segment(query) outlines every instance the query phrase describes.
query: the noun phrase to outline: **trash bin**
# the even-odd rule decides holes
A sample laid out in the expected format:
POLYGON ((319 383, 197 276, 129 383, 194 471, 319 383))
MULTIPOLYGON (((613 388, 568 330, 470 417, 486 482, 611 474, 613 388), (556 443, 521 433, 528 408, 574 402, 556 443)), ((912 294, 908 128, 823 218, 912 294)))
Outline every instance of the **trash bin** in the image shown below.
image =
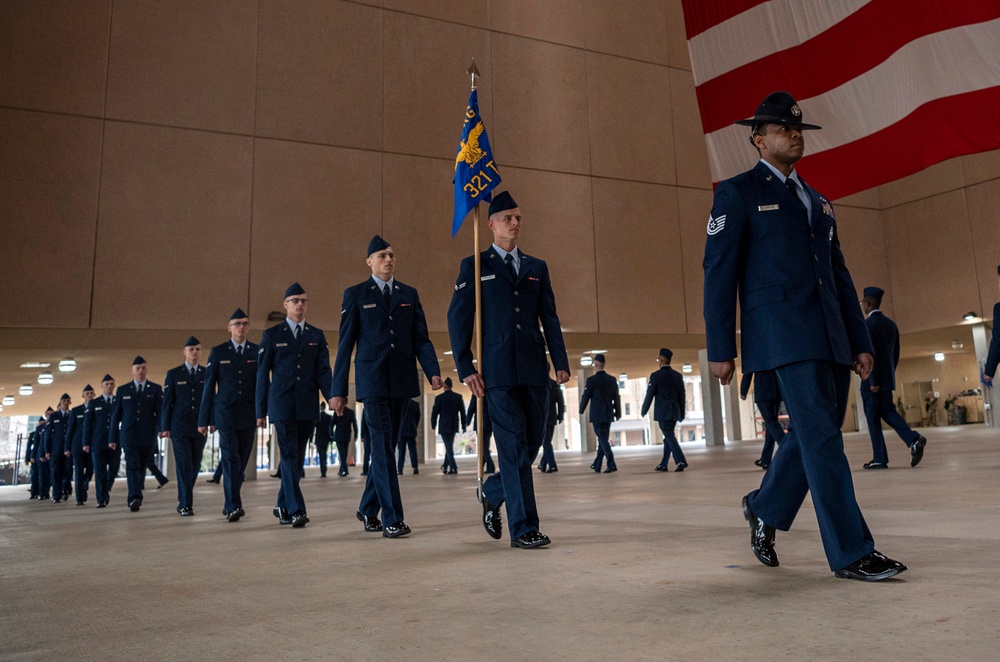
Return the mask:
POLYGON ((962 425, 966 424, 967 418, 967 407, 959 405, 955 407, 955 425, 962 425))

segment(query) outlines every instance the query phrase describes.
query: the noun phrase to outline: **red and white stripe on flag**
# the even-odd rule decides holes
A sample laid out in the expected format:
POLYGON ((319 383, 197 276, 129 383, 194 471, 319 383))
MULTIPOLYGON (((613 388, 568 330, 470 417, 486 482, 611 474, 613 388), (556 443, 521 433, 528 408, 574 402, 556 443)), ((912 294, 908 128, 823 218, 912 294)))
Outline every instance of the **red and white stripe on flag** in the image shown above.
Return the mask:
POLYGON ((713 179, 716 183, 751 168, 758 158, 748 142, 748 128, 733 125, 734 120, 751 117, 767 93, 786 90, 799 102, 805 121, 824 128, 807 134, 806 155, 796 167, 803 177, 830 198, 838 198, 898 179, 949 158, 1000 148, 1000 0, 683 0, 689 50, 713 179))

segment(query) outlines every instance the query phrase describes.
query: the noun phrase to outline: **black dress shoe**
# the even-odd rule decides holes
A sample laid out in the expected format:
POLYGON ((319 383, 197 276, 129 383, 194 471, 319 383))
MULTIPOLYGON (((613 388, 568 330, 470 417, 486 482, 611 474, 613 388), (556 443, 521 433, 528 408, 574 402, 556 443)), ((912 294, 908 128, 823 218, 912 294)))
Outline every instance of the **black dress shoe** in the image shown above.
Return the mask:
POLYGON ((419 470, 418 468, 414 468, 413 471, 413 475, 417 475, 419 474, 419 470))
POLYGON ((558 468, 556 467, 550 467, 548 471, 548 473, 551 473, 558 472, 558 468))
POLYGON ((750 525, 751 549, 758 560, 767 567, 776 567, 780 564, 774 548, 775 534, 775 529, 767 525, 754 514, 748 501, 750 493, 742 499, 742 507, 744 516, 750 525))
POLYGON ((347 476, 348 475, 348 471, 346 470, 342 470, 338 472, 338 476, 341 477, 347 476))
POLYGON ((402 521, 383 527, 382 534, 384 538, 397 538, 411 533, 411 528, 402 521))
POLYGON ((282 508, 281 515, 279 518, 279 525, 289 525, 293 523, 293 517, 288 515, 286 511, 282 508))
POLYGON ((361 474, 359 475, 363 476, 367 476, 368 474, 368 472, 367 471, 363 471, 359 473, 361 474))
POLYGON ((218 480, 212 479, 209 479, 205 482, 209 483, 218 484, 221 482, 218 480))
POLYGON ((758 459, 754 461, 754 465, 759 467, 763 469, 765 469, 769 466, 766 464, 760 459, 758 459))
POLYGON ((906 566, 899 562, 888 558, 877 551, 873 551, 852 564, 834 572, 837 578, 845 578, 871 582, 880 581, 896 575, 906 570, 906 566))
POLYGON ((498 506, 493 506, 486 497, 482 494, 482 501, 483 513, 482 520, 485 530, 491 538, 498 540, 502 537, 502 518, 498 506))
POLYGON ((668 467, 663 464, 659 464, 655 467, 655 471, 660 472, 664 472, 668 471, 668 467))
POLYGON ((194 513, 193 509, 189 507, 184 507, 186 508, 181 509, 180 514, 183 517, 187 517, 194 516, 195 513, 194 513))
POLYGON ((105 508, 106 506, 107 505, 103 502, 98 502, 96 508, 105 508))
POLYGON ((377 517, 368 517, 364 515, 359 511, 357 511, 356 516, 359 521, 363 523, 365 532, 378 532, 384 530, 380 521, 377 517))
POLYGON ((169 479, 164 479, 163 481, 158 483, 157 489, 159 489, 169 482, 169 479))
POLYGON ((911 452, 911 467, 916 467, 922 459, 925 447, 927 442, 926 438, 920 435, 911 446, 910 450, 911 452))
POLYGON ((138 499, 131 501, 128 505, 131 512, 138 512, 141 507, 141 500, 138 499))
POLYGON ((681 472, 685 470, 688 466, 689 465, 685 462, 680 462, 679 464, 678 462, 675 468, 675 472, 681 472))
POLYGON ((228 513, 227 518, 228 522, 238 522, 244 513, 245 514, 241 508, 240 508, 228 513))
POLYGON ((270 474, 270 477, 275 478, 280 478, 280 473, 275 473, 277 474, 270 474))
POLYGON ((61 499, 59 498, 53 498, 52 501, 54 503, 60 503, 61 501, 61 499))
POLYGON ((305 526, 310 520, 305 513, 295 513, 291 518, 291 526, 294 528, 301 528, 305 526))
POLYGON ((617 471, 617 467, 608 467, 602 472, 605 473, 612 473, 617 471))
POLYGON ((280 520, 285 519, 290 519, 285 509, 278 506, 275 506, 272 511, 274 516, 280 520))
POLYGON ((76 501, 76 506, 85 506, 85 502, 79 501, 77 503, 76 501))
POLYGON ((874 470, 881 469, 887 469, 887 463, 877 462, 873 460, 863 465, 863 469, 870 469, 874 470))
POLYGON ((511 542, 511 547, 526 549, 541 547, 550 544, 551 540, 546 536, 537 531, 531 531, 511 542))

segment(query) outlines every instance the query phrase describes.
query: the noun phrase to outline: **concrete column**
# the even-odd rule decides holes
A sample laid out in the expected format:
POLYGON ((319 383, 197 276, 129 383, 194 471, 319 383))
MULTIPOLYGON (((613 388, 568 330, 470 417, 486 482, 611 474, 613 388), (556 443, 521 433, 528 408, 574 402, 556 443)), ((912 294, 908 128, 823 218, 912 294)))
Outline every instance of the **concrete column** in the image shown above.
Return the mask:
POLYGON ((739 380, 735 376, 728 386, 724 386, 724 398, 723 402, 725 413, 725 429, 727 437, 731 440, 738 440, 742 439, 742 432, 739 391, 739 380))
MULTIPOLYGON (((596 452, 597 448, 597 438, 592 425, 588 423, 589 415, 589 404, 587 408, 580 416, 579 420, 581 435, 581 454, 586 454, 596 452)), ((577 369, 578 397, 582 397, 588 375, 586 369, 577 369)), ((572 403, 567 403, 567 407, 572 407, 577 410, 579 409, 579 401, 572 403)))
MULTIPOLYGON (((983 401, 986 426, 995 428, 1000 427, 1000 375, 994 375, 993 385, 983 389, 983 401)), ((982 374, 988 356, 990 333, 983 322, 972 327, 974 345, 979 373, 982 374)))
POLYGON ((257 481, 257 471, 256 466, 258 455, 258 450, 262 437, 263 430, 257 427, 255 430, 253 450, 246 466, 244 469, 244 481, 257 481))
POLYGON ((851 373, 852 387, 855 397, 854 408, 857 426, 857 431, 862 432, 868 432, 868 427, 867 420, 864 414, 863 406, 863 402, 861 398, 861 389, 864 388, 860 376, 853 372, 851 373))
POLYGON ((431 425, 431 413, 433 406, 435 395, 430 392, 424 392, 422 399, 422 424, 423 449, 424 462, 431 460, 436 458, 436 434, 431 425))
POLYGON ((651 405, 646 417, 650 432, 650 445, 662 445, 664 442, 664 437, 661 429, 658 423, 654 418, 654 406, 651 405))
POLYGON ((722 407, 722 395, 719 381, 712 377, 706 350, 699 350, 699 358, 700 372, 702 376, 701 385, 704 415, 705 419, 704 423, 706 446, 725 445, 725 431, 723 426, 722 407))

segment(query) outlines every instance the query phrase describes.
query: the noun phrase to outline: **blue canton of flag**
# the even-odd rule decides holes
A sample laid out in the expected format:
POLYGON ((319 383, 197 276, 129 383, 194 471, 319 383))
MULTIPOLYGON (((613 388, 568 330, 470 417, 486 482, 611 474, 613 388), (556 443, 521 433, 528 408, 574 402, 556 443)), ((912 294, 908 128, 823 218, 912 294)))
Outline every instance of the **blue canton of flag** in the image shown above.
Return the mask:
POLYGON ((469 212, 481 201, 491 202, 490 191, 502 181, 493 157, 487 134, 479 112, 477 90, 473 89, 471 93, 459 146, 456 153, 454 183, 454 199, 455 203, 452 230, 452 238, 456 235, 469 212))

